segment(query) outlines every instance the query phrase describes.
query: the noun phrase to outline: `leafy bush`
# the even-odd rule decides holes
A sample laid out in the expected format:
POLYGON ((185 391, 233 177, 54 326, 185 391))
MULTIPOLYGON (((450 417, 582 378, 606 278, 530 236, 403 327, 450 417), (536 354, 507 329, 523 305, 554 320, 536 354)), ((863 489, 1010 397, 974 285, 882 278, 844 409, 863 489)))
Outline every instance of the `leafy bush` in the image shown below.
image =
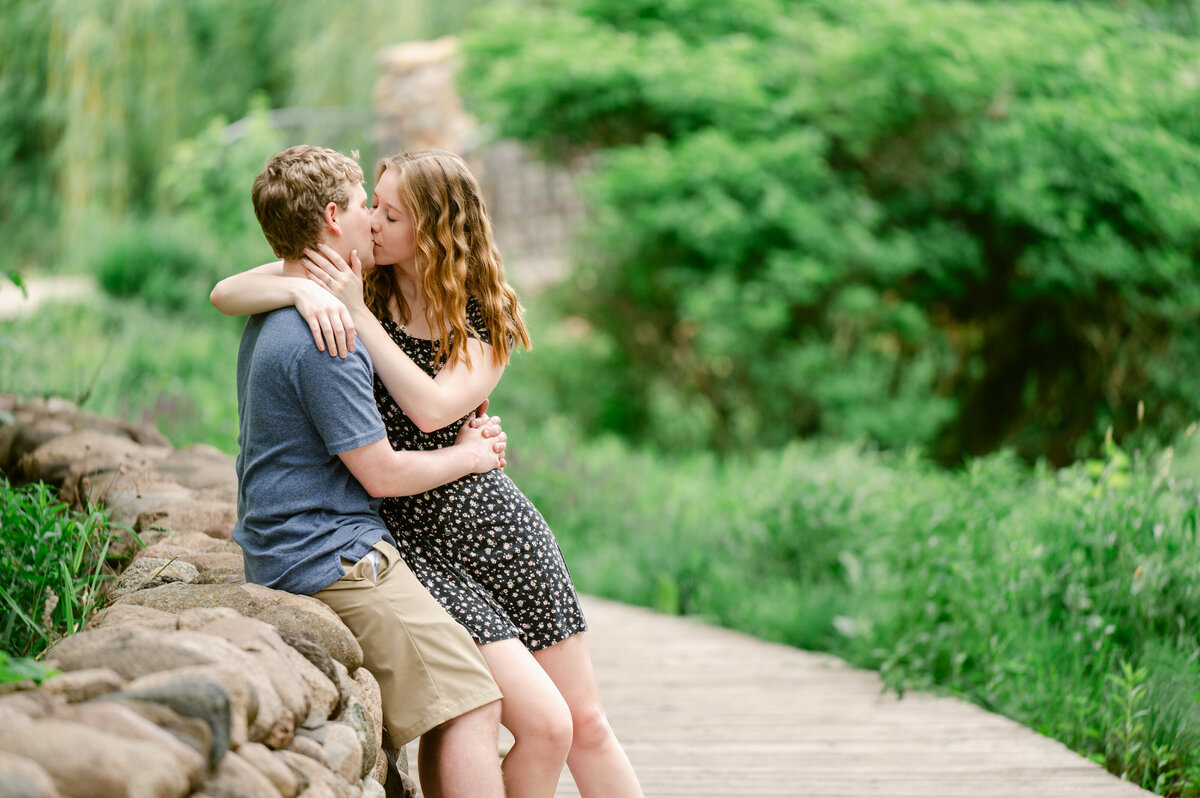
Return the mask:
POLYGON ((22 678, 41 678, 38 669, 7 660, 7 654, 14 654, 19 658, 40 654, 63 636, 77 632, 104 600, 103 583, 112 577, 105 570, 107 551, 113 535, 104 512, 74 513, 54 495, 53 489, 41 483, 17 488, 11 486, 6 477, 0 476, 0 523, 5 533, 0 539, 0 596, 4 609, 0 631, 0 651, 8 652, 0 663, 0 672, 22 678))
POLYGON ((132 220, 114 230, 98 248, 91 267, 103 289, 115 297, 128 298, 137 297, 150 306, 164 311, 198 313, 211 309, 207 301, 209 291, 226 270, 226 262, 217 258, 210 236, 214 233, 175 218, 156 216, 148 218, 132 220))
POLYGON ((703 443, 725 452, 815 433, 870 439, 892 448, 918 443, 948 461, 1005 447, 1062 464, 1089 450, 1109 426, 1132 431, 1139 400, 1149 409, 1146 425, 1164 441, 1200 414, 1200 352, 1188 334, 1200 302, 1200 274, 1192 265, 1200 244, 1200 130, 1194 41, 1148 26, 1140 15, 1065 3, 759 1, 732 6, 711 0, 664 3, 576 0, 539 8, 512 7, 492 13, 468 41, 465 86, 476 110, 503 135, 523 139, 555 158, 590 153, 594 170, 575 280, 562 297, 564 307, 583 316, 603 340, 592 367, 623 388, 628 410, 588 421, 631 437, 679 448, 703 443))
POLYGON ((580 589, 669 612, 690 613, 771 640, 835 653, 863 666, 878 669, 892 688, 948 690, 1051 736, 1143 786, 1171 796, 1200 796, 1200 644, 1194 634, 1200 608, 1197 495, 1200 491, 1200 451, 1192 439, 1155 454, 1128 454, 1109 442, 1106 456, 1057 472, 1027 465, 1008 452, 972 461, 960 472, 946 472, 913 455, 884 454, 849 445, 791 445, 741 461, 722 461, 711 455, 665 458, 609 438, 585 442, 564 422, 506 425, 513 442, 509 471, 553 526, 580 589))

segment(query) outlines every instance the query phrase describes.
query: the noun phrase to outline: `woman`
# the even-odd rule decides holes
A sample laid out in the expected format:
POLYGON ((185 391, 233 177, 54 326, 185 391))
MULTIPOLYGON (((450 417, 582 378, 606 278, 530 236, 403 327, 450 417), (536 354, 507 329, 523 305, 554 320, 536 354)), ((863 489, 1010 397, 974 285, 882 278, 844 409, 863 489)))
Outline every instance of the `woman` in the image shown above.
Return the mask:
MULTIPOLYGON (((372 225, 374 267, 362 272, 357 258, 348 266, 329 249, 307 253, 313 285, 268 276, 274 264, 223 280, 212 293, 213 304, 226 313, 258 312, 293 303, 309 322, 318 346, 337 356, 353 345, 355 332, 368 349, 376 369, 376 398, 394 448, 427 449, 448 445, 459 422, 482 404, 500 379, 513 346, 530 344, 516 295, 507 283, 477 182, 458 156, 431 150, 386 158, 377 172, 372 225), (340 301, 330 301, 318 284, 340 301)), ((502 721, 516 739, 502 766, 509 796, 552 796, 565 758, 582 796, 641 796, 640 786, 604 715, 582 633, 587 628, 558 546, 541 516, 501 470, 413 496, 385 500, 380 511, 409 566, 445 609, 472 633, 504 695, 502 721)))

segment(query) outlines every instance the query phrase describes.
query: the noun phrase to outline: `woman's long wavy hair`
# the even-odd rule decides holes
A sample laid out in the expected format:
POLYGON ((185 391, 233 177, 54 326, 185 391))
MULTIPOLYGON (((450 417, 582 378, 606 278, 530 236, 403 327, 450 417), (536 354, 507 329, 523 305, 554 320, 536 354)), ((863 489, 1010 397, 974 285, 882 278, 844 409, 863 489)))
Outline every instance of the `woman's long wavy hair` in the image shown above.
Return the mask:
MULTIPOLYGON (((470 366, 466 345, 469 326, 466 311, 469 296, 479 299, 496 365, 508 364, 510 351, 518 342, 528 350, 531 346, 517 294, 504 279, 502 259, 494 241, 491 225, 477 181, 461 158, 449 152, 432 150, 399 154, 382 160, 376 172, 376 184, 386 170, 395 170, 399 176, 399 203, 410 215, 414 229, 416 268, 426 305, 425 316, 438 342, 436 359, 453 365, 460 357, 470 366)), ((399 286, 396 268, 377 267, 364 273, 365 304, 379 318, 390 318, 393 300, 403 322, 412 318, 399 286)))

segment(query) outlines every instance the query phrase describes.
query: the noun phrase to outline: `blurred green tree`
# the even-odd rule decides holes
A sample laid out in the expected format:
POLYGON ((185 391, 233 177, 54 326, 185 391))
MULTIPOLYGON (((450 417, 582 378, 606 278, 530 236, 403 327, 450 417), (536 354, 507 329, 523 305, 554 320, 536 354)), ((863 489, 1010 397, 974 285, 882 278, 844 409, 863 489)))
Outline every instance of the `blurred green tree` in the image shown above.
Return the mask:
POLYGON ((1147 427, 1171 434, 1200 416, 1200 345, 1193 331, 1200 304, 1200 116, 1200 51, 1195 40, 1150 26, 1137 14, 1055 2, 999 3, 839 0, 754 0, 731 5, 717 0, 573 0, 538 7, 499 9, 467 40, 464 85, 475 110, 503 135, 527 141, 553 158, 589 156, 593 167, 577 271, 562 300, 612 346, 599 347, 597 390, 608 398, 592 422, 668 446, 708 445, 727 452, 810 434, 867 437, 887 446, 920 444, 947 461, 1004 447, 1066 463, 1102 439, 1105 427, 1133 428, 1145 406, 1147 427))

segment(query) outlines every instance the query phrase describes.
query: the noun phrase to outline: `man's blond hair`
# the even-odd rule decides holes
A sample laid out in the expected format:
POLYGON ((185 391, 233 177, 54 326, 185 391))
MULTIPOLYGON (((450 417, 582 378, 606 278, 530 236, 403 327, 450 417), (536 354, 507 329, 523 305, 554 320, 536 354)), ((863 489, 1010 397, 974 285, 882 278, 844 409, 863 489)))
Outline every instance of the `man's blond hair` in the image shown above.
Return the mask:
POLYGON ((363 183, 363 172, 356 160, 331 149, 299 144, 272 156, 253 183, 252 196, 255 213, 265 236, 277 257, 298 260, 306 247, 315 247, 325 226, 324 211, 330 201, 345 211, 348 207, 352 187, 363 183))

